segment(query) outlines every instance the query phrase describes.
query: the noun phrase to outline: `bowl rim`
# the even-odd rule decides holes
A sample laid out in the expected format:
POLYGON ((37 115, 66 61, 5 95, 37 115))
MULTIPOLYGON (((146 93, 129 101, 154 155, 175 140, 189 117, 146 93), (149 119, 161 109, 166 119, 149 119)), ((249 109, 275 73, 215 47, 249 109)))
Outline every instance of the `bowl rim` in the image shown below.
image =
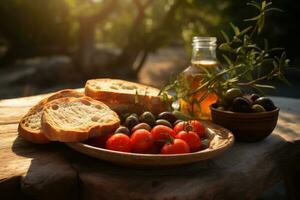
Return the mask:
POLYGON ((277 108, 271 111, 269 111, 254 113, 244 113, 229 111, 218 110, 218 109, 213 106, 217 104, 215 103, 211 105, 210 106, 211 111, 214 111, 211 113, 218 112, 220 114, 231 116, 238 116, 244 118, 263 117, 277 115, 275 114, 279 113, 280 108, 276 107, 277 108))

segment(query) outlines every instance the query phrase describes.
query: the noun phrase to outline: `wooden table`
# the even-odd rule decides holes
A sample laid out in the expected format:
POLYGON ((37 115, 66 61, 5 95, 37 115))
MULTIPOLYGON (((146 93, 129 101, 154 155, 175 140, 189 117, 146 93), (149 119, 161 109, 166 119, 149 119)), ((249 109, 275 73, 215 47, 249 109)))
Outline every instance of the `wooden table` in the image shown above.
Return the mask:
POLYGON ((120 167, 85 156, 71 150, 65 145, 61 143, 53 143, 45 145, 38 145, 30 143, 19 137, 17 133, 17 125, 20 118, 28 109, 45 95, 7 100, 0 101, 0 199, 115 199, 121 200, 134 199, 162 199, 166 200, 185 199, 255 199, 266 189, 284 178, 290 189, 290 193, 295 199, 299 197, 295 192, 294 182, 299 176, 296 167, 300 159, 300 100, 284 98, 274 98, 276 104, 281 108, 279 121, 276 129, 272 135, 263 141, 255 143, 236 143, 229 151, 213 160, 209 160, 190 165, 170 169, 158 170, 151 170, 131 169, 120 167))

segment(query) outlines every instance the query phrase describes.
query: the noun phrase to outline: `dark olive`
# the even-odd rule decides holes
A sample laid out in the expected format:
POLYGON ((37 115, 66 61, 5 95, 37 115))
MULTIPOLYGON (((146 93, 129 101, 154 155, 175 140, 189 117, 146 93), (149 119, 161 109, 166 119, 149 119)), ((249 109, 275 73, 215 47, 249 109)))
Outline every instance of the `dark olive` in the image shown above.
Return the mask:
POLYGON ((181 112, 177 110, 175 110, 172 112, 176 118, 184 121, 190 120, 193 119, 189 116, 188 116, 181 112))
POLYGON ((121 121, 123 124, 125 122, 126 118, 130 116, 131 113, 125 113, 120 115, 121 121))
POLYGON ((175 122, 177 118, 175 116, 172 112, 163 112, 158 115, 158 119, 163 119, 169 121, 171 124, 175 122))
POLYGON ((238 88, 230 88, 232 89, 228 89, 225 93, 225 97, 227 101, 232 102, 235 98, 243 96, 243 92, 238 88))
POLYGON ((250 98, 253 102, 257 99, 261 97, 257 94, 255 93, 254 93, 250 95, 250 98))
POLYGON ((254 103, 257 104, 258 104, 264 107, 265 110, 268 111, 274 110, 276 108, 273 102, 273 101, 266 97, 261 97, 257 99, 256 99, 254 103))
POLYGON ((139 123, 139 121, 137 117, 133 116, 130 116, 126 118, 125 122, 125 126, 129 128, 130 129, 139 123))
POLYGON ((234 112, 239 112, 246 113, 251 112, 251 103, 247 98, 243 97, 236 97, 233 101, 232 108, 234 112))
POLYGON ((151 126, 149 124, 145 123, 140 123, 136 125, 132 128, 131 132, 132 130, 132 133, 137 130, 140 129, 144 129, 150 131, 151 130, 151 126))
POLYGON ((129 135, 130 134, 130 130, 126 127, 124 126, 120 126, 120 127, 116 129, 115 133, 123 133, 129 135))
POLYGON ((137 118, 138 118, 138 115, 135 113, 133 113, 128 116, 133 116, 137 118))
POLYGON ((154 126, 156 124, 155 119, 156 121, 155 117, 151 112, 147 111, 143 113, 140 117, 140 122, 143 122, 149 124, 150 126, 154 126))
POLYGON ((157 120, 156 121, 156 125, 164 125, 169 127, 172 128, 172 124, 168 121, 164 119, 159 119, 157 120))
POLYGON ((180 119, 176 120, 173 124, 174 126, 180 122, 183 122, 183 120, 180 119))
POLYGON ((263 106, 262 106, 258 104, 254 104, 254 106, 253 104, 251 108, 252 110, 252 111, 256 113, 261 112, 265 112, 266 111, 263 106))

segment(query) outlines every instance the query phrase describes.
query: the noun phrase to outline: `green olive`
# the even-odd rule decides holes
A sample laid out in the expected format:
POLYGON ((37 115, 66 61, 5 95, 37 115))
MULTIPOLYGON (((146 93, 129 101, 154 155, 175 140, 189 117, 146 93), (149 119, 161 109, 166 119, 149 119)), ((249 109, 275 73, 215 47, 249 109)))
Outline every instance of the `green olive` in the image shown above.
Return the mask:
POLYGON ((129 135, 130 134, 130 130, 126 127, 124 126, 120 126, 120 127, 116 129, 115 133, 123 133, 129 135))
POLYGON ((176 118, 181 120, 186 121, 193 119, 192 118, 188 116, 177 110, 175 110, 172 112, 176 118))
POLYGON ((232 102, 234 98, 235 99, 236 97, 240 97, 243 96, 243 92, 238 88, 230 88, 232 89, 228 89, 225 94, 225 97, 227 101, 232 102))
POLYGON ((156 121, 155 117, 151 112, 147 111, 143 113, 140 117, 140 122, 143 122, 149 124, 150 126, 154 126, 156 124, 155 119, 156 121))
POLYGON ((166 120, 172 124, 173 123, 176 121, 176 117, 175 116, 172 112, 166 112, 168 111, 164 112, 163 112, 158 115, 158 119, 162 119, 166 120))
POLYGON ((157 120, 156 121, 156 125, 164 125, 169 127, 172 128, 172 126, 170 122, 164 119, 159 119, 157 120))
POLYGON ((253 112, 257 113, 260 112, 265 112, 266 111, 263 106, 262 106, 258 104, 254 104, 251 108, 253 112))
POLYGON ((136 125, 132 128, 131 132, 132 130, 132 133, 137 130, 140 129, 144 129, 150 131, 151 130, 151 126, 149 124, 145 123, 140 123, 136 125))

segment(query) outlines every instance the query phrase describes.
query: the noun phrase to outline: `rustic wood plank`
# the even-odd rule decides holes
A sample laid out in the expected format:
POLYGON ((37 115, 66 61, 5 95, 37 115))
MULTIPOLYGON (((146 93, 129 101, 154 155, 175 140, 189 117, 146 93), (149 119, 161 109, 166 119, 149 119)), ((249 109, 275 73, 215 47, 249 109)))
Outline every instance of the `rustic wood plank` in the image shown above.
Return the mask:
POLYGON ((292 105, 299 105, 300 100, 274 98, 276 103, 281 109, 278 125, 273 134, 265 140, 257 143, 237 143, 225 154, 215 159, 170 169, 160 170, 151 170, 129 169, 112 165, 80 154, 69 149, 65 145, 58 143, 43 145, 32 144, 17 136, 17 122, 31 105, 39 101, 43 96, 24 98, 0 101, 0 151, 0 200, 15 196, 11 192, 15 191, 31 199, 74 199, 78 198, 87 199, 203 199, 254 199, 266 188, 279 181, 291 160, 299 160, 300 152, 300 111, 288 107, 292 105))
POLYGON ((7 181, 19 177, 21 190, 28 197, 32 199, 78 199, 78 190, 77 173, 73 168, 66 154, 70 150, 65 148, 63 144, 55 143, 44 145, 39 145, 30 143, 19 137, 17 137, 16 133, 8 133, 6 134, 0 134, 1 140, 5 139, 7 142, 1 142, 0 147, 1 152, 0 157, 0 200, 2 195, 6 196, 10 196, 6 191, 2 191, 2 185, 7 185, 7 181))

